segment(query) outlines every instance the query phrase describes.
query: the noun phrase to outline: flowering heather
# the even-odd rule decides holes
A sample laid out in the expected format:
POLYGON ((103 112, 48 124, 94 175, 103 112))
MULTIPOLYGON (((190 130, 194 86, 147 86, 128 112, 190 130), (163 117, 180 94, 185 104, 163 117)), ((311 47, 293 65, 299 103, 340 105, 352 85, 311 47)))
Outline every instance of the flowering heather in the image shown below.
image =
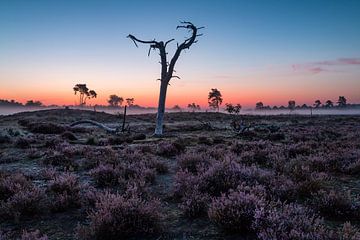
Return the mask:
POLYGON ((263 208, 265 205, 265 201, 257 196, 253 194, 239 191, 230 190, 228 194, 224 194, 220 197, 213 199, 209 207, 208 213, 210 220, 214 222, 225 230, 232 232, 250 232, 255 213, 257 208, 263 208))
POLYGON ((256 233, 259 239, 267 240, 272 239, 284 240, 293 239, 305 240, 324 239, 329 239, 327 231, 324 226, 321 219, 312 213, 309 209, 297 204, 287 204, 277 202, 279 203, 273 203, 264 207, 258 208, 255 212, 252 228, 256 233))
POLYGON ((187 192, 185 196, 184 196, 180 205, 181 210, 184 212, 185 216, 189 217, 190 218, 195 218, 202 215, 206 213, 208 202, 209 204, 210 198, 206 193, 202 193, 198 190, 196 186, 193 186, 193 188, 191 191, 187 192))
POLYGON ((0 212, 3 217, 13 217, 14 221, 19 221, 21 217, 26 216, 33 216, 40 213, 44 210, 44 201, 45 196, 43 191, 38 188, 34 186, 26 189, 22 189, 10 197, 5 201, 0 201, 0 212))
POLYGON ((115 185, 119 183, 119 178, 121 174, 120 170, 112 165, 108 164, 100 164, 99 166, 89 172, 90 174, 94 179, 97 185, 102 187, 107 186, 111 186, 115 185))
POLYGON ((48 237, 45 235, 41 234, 39 230, 34 230, 36 231, 29 232, 25 230, 24 230, 21 236, 21 240, 48 240, 48 237))
POLYGON ((327 191, 321 190, 318 192, 313 194, 310 202, 311 206, 320 212, 324 216, 336 218, 347 219, 357 219, 360 215, 359 197, 352 197, 350 191, 345 192, 343 191, 333 191, 335 190, 327 191))
POLYGON ((156 153, 161 156, 167 157, 171 157, 179 154, 185 150, 185 146, 183 145, 178 141, 171 142, 165 141, 161 141, 157 146, 157 148, 156 153))
POLYGON ((130 237, 153 234, 160 230, 159 222, 161 215, 159 211, 159 202, 154 200, 148 201, 143 200, 140 196, 132 195, 129 199, 117 194, 106 193, 101 196, 97 202, 94 210, 89 213, 90 222, 89 226, 82 226, 78 228, 78 237, 82 239, 124 239, 130 237))
POLYGON ((201 154, 193 152, 188 152, 183 154, 182 154, 177 157, 177 162, 179 166, 182 170, 187 170, 192 173, 197 173, 199 167, 205 165, 205 166, 209 165, 209 156, 205 154, 201 154))
POLYGON ((81 203, 80 189, 80 185, 76 176, 72 174, 64 173, 64 174, 56 176, 50 183, 48 187, 48 193, 52 196, 50 204, 51 204, 51 210, 55 212, 59 212, 64 211, 70 208, 79 207, 81 203))

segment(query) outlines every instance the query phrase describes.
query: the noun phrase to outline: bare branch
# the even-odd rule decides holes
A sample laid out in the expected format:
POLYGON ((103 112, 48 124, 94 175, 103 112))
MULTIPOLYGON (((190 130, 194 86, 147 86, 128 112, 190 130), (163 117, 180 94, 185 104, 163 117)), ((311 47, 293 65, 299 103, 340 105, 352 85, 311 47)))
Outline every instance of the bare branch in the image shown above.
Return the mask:
POLYGON ((151 44, 157 47, 159 46, 159 42, 155 41, 156 40, 148 41, 141 40, 130 34, 126 37, 129 38, 134 42, 134 44, 138 47, 137 43, 136 42, 147 44, 151 44))
POLYGON ((179 77, 179 76, 173 75, 172 78, 182 79, 179 77))
POLYGON ((176 39, 171 39, 166 42, 165 41, 165 46, 166 48, 167 44, 175 40, 176 39))

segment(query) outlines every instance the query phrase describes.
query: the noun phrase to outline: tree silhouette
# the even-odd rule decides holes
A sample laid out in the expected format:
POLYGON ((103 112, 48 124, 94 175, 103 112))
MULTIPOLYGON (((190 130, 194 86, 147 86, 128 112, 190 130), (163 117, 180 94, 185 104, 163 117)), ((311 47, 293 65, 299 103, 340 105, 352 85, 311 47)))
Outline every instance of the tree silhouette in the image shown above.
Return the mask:
POLYGON ((43 105, 42 103, 43 102, 30 100, 26 102, 25 105, 25 106, 30 107, 39 107, 43 105))
POLYGON ((208 97, 208 103, 210 108, 217 109, 218 113, 219 112, 219 108, 222 103, 223 100, 221 92, 218 89, 214 88, 209 92, 208 97))
POLYGON ((294 100, 290 100, 288 103, 288 110, 289 108, 291 112, 292 111, 295 109, 296 103, 294 100))
POLYGON ((315 109, 316 108, 319 108, 321 105, 322 104, 320 100, 316 100, 314 104, 315 109))
POLYGON ((264 104, 261 102, 257 102, 255 108, 256 110, 260 110, 264 108, 264 104))
POLYGON ((109 101, 108 99, 109 106, 115 107, 120 106, 121 106, 124 100, 123 98, 118 96, 114 94, 113 94, 109 96, 109 101))
POLYGON ((201 109, 200 106, 195 103, 190 103, 192 104, 188 104, 188 108, 193 112, 197 111, 195 110, 200 110, 201 109))
POLYGON ((347 103, 347 99, 343 96, 339 96, 338 101, 337 102, 339 107, 346 107, 347 103))
POLYGON ((181 111, 182 110, 180 106, 176 104, 176 105, 173 106, 172 110, 177 111, 181 111))
POLYGON ((331 100, 327 100, 325 104, 325 107, 330 108, 332 108, 334 105, 332 101, 331 100))
POLYGON ((239 114, 242 107, 240 104, 238 104, 234 105, 230 103, 226 103, 225 106, 226 106, 225 110, 230 114, 235 113, 237 115, 239 114))
POLYGON ((130 107, 134 105, 134 98, 126 98, 127 106, 130 107))
POLYGON ((79 105, 82 106, 86 104, 86 100, 91 98, 95 98, 97 97, 97 93, 93 90, 89 90, 86 85, 87 84, 76 84, 73 88, 75 95, 79 92, 79 105))
POLYGON ((148 41, 141 40, 130 34, 128 37, 133 41, 136 46, 138 46, 137 43, 149 44, 149 48, 148 55, 150 55, 151 50, 155 50, 158 49, 160 54, 161 73, 160 82, 160 90, 156 122, 156 126, 154 136, 161 136, 163 133, 163 121, 165 109, 165 105, 167 89, 169 83, 172 78, 180 78, 177 76, 173 75, 174 71, 175 65, 182 51, 186 49, 189 49, 192 44, 197 42, 196 38, 202 34, 198 34, 198 30, 202 29, 195 26, 190 22, 181 22, 182 25, 178 26, 177 25, 177 29, 183 28, 188 30, 192 33, 190 37, 180 44, 178 44, 175 52, 169 63, 167 57, 166 46, 175 39, 171 39, 165 42, 161 41, 152 40, 148 41))

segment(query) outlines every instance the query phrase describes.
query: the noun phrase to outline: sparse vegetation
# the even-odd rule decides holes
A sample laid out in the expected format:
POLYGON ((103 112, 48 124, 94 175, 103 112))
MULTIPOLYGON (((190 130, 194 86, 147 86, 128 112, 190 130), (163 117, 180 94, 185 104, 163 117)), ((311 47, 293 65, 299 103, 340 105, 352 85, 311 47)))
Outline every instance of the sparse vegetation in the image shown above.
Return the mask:
POLYGON ((0 119, 1 124, 8 127, 1 133, 5 140, 1 145, 0 198, 0 214, 2 235, 12 239, 41 239, 74 236, 79 239, 159 238, 182 238, 185 231, 194 239, 228 238, 273 239, 358 239, 359 198, 360 190, 357 184, 360 162, 358 116, 328 116, 313 118, 302 116, 253 116, 241 115, 241 119, 249 128, 245 134, 234 135, 231 128, 218 128, 219 124, 231 127, 234 115, 218 113, 185 112, 169 113, 168 136, 161 139, 151 137, 153 130, 151 120, 154 115, 130 115, 127 120, 132 123, 133 132, 115 135, 87 125, 83 131, 67 127, 66 122, 71 122, 81 114, 98 121, 113 123, 119 120, 112 115, 102 114, 96 115, 92 112, 64 110, 68 114, 65 119, 62 111, 54 110, 47 115, 24 113, 0 119), (215 127, 211 130, 199 125, 199 119, 209 121, 215 127), (194 224, 190 230, 186 225, 190 223, 194 224))

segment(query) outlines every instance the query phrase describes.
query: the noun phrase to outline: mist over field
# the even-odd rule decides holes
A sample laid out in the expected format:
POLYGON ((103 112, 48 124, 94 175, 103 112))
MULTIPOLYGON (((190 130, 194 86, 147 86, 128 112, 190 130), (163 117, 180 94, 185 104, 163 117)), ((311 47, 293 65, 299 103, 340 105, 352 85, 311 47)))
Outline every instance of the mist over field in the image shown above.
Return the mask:
MULTIPOLYGON (((247 109, 243 109, 240 114, 251 115, 311 115, 311 109, 298 109, 291 111, 287 109, 283 110, 263 110, 247 109)), ((313 115, 360 115, 360 108, 350 108, 348 109, 313 109, 312 112, 313 115)), ((40 107, 36 108, 32 107, 0 107, 0 115, 9 115, 22 112, 37 111, 41 110, 54 109, 64 109, 64 107, 40 107)), ((139 114, 156 113, 156 108, 142 109, 137 109, 127 108, 127 114, 139 114)), ((103 112, 116 115, 123 113, 123 109, 99 108, 97 108, 97 111, 103 112)), ((167 109, 166 112, 192 112, 187 109, 181 110, 167 109)), ((197 112, 204 112, 208 111, 210 112, 213 110, 201 110, 197 112)), ((71 109, 85 109, 83 108, 71 107, 71 109)), ((225 109, 221 109, 220 112, 226 113, 225 109)), ((90 108, 87 108, 89 111, 94 110, 90 108)))

